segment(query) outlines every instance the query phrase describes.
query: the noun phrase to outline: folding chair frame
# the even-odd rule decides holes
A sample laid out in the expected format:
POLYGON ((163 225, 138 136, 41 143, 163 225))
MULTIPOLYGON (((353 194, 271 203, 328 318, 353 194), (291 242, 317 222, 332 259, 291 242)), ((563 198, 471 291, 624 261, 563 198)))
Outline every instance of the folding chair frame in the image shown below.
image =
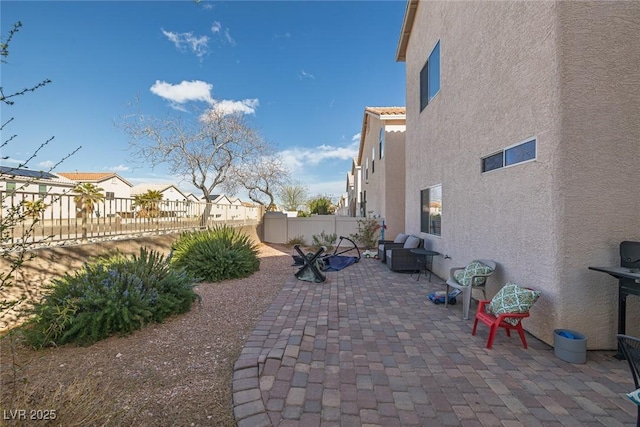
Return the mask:
POLYGON ((310 258, 305 255, 301 250, 299 245, 295 245, 294 248, 299 255, 303 262, 303 266, 295 273, 295 277, 299 278, 302 273, 308 269, 312 271, 316 279, 316 282, 323 282, 326 280, 326 276, 316 267, 315 262, 326 250, 325 246, 320 247, 310 258))

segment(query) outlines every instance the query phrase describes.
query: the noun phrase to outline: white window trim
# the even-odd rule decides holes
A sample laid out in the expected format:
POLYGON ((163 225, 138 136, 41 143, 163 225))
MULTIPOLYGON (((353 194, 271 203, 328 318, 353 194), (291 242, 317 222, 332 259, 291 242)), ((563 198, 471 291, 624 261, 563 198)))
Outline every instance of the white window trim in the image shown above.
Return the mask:
POLYGON ((536 161, 538 153, 538 140, 537 136, 532 136, 504 148, 485 155, 481 156, 481 161, 480 166, 481 170, 481 174, 489 173, 507 168, 509 168, 536 161), (532 141, 536 140, 535 147, 534 158, 526 160, 508 165, 506 165, 506 151, 513 148, 524 144, 532 141), (503 166, 489 171, 482 171, 482 161, 487 158, 500 153, 502 153, 503 166))

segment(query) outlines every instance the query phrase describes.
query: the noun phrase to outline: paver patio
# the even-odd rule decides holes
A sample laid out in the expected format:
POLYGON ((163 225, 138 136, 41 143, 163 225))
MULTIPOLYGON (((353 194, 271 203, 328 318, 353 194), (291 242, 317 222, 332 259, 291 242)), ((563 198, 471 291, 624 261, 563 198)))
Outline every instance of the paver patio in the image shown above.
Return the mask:
MULTIPOLYGON (((418 281, 409 274, 390 272, 384 264, 372 259, 363 259, 358 263, 338 272, 328 272, 326 282, 318 284, 296 280, 293 275, 257 324, 235 365, 233 386, 234 412, 239 427, 274 426, 507 426, 635 426, 636 408, 623 394, 632 390, 633 384, 627 362, 614 359, 614 351, 589 351, 587 364, 571 364, 558 359, 550 346, 527 334, 528 350, 523 349, 518 334, 507 337, 503 330, 498 331, 492 350, 484 349, 489 328, 481 324, 476 335, 472 337, 473 313, 467 321, 461 319, 462 303, 446 307, 428 302, 428 293, 444 289, 435 274, 430 281, 423 277, 418 281)), ((475 301, 470 312, 475 313, 475 301)))

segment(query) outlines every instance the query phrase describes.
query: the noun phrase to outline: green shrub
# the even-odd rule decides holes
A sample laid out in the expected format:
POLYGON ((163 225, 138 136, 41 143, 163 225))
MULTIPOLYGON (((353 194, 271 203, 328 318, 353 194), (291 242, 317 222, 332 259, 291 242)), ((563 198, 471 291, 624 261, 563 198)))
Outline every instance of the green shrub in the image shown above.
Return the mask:
POLYGON ((183 268, 191 275, 207 282, 215 282, 235 278, 247 277, 259 269, 259 260, 257 254, 257 248, 248 236, 241 233, 235 228, 224 225, 206 231, 190 232, 183 233, 173 246, 173 254, 171 258, 171 265, 179 268, 183 268))
POLYGON ((292 247, 296 245, 299 245, 304 246, 306 241, 305 240, 304 236, 297 236, 287 241, 286 245, 290 247, 292 247))
POLYGON ((27 342, 37 348, 74 342, 83 345, 91 344, 115 333, 125 335, 151 322, 160 322, 170 315, 187 312, 197 297, 193 289, 194 279, 183 271, 170 268, 168 261, 159 253, 142 248, 139 255, 127 256, 117 253, 90 260, 79 270, 72 275, 67 273, 62 278, 53 280, 51 285, 45 287, 46 294, 30 311, 33 316, 23 329, 27 342))
POLYGON ((313 248, 317 250, 321 246, 325 246, 327 249, 327 251, 332 251, 335 243, 338 237, 336 233, 327 234, 323 231, 318 235, 312 235, 313 245, 312 243, 313 248))
POLYGON ((375 219, 367 218, 365 219, 361 219, 357 221, 358 227, 358 232, 350 235, 350 238, 366 249, 376 248, 380 229, 381 229, 381 224, 375 219))

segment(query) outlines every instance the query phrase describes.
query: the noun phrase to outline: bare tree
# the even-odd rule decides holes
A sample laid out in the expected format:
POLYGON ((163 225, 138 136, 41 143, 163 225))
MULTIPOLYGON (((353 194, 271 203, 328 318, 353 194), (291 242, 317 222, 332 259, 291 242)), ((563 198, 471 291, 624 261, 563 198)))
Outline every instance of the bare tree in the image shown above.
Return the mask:
POLYGON ((291 211, 295 211, 299 210, 300 206, 304 206, 307 204, 308 196, 308 189, 302 182, 294 182, 282 186, 277 193, 279 200, 285 210, 291 211))
MULTIPOLYGON (((22 312, 13 312, 30 294, 27 284, 16 284, 17 278, 24 262, 34 257, 36 253, 28 251, 30 242, 34 241, 34 227, 40 220, 40 215, 45 206, 43 201, 31 202, 24 200, 18 203, 13 203, 15 192, 22 191, 31 183, 37 182, 38 178, 45 172, 41 171, 41 175, 26 179, 23 184, 12 192, 0 191, 0 256, 6 263, 6 267, 0 274, 0 317, 13 315, 20 316, 22 312), (19 224, 23 225, 18 231, 19 237, 15 239, 14 232, 19 224)), ((8 106, 13 106, 19 97, 32 93, 53 82, 49 79, 45 79, 37 83, 17 91, 5 91, 5 87, 0 85, 0 102, 8 106)), ((52 137, 39 145, 27 159, 22 161, 14 168, 3 168, 0 174, 3 180, 13 180, 20 170, 26 168, 29 164, 54 138, 52 137)), ((20 30, 22 23, 18 21, 11 28, 6 36, 0 35, 0 64, 8 64, 9 51, 13 38, 20 30)), ((14 116, 0 122, 0 150, 16 142, 17 134, 5 135, 9 125, 14 121, 14 116)), ((78 147, 70 153, 63 157, 53 166, 46 171, 50 172, 82 147, 78 147)))
POLYGON ((274 154, 270 154, 259 158, 252 159, 248 162, 235 166, 232 170, 231 176, 225 188, 231 192, 236 192, 240 186, 248 191, 248 197, 254 202, 261 205, 266 206, 267 210, 272 210, 276 207, 274 202, 276 192, 288 182, 290 173, 283 163, 280 157, 274 154))
POLYGON ((268 146, 253 128, 249 126, 241 113, 229 113, 213 108, 191 121, 185 121, 181 116, 169 117, 161 119, 142 115, 136 115, 122 120, 120 125, 129 136, 131 147, 135 155, 153 166, 164 164, 168 165, 170 173, 183 176, 202 192, 207 204, 203 213, 201 225, 205 226, 211 210, 211 193, 228 179, 230 169, 234 166, 253 161, 264 153, 268 146))

